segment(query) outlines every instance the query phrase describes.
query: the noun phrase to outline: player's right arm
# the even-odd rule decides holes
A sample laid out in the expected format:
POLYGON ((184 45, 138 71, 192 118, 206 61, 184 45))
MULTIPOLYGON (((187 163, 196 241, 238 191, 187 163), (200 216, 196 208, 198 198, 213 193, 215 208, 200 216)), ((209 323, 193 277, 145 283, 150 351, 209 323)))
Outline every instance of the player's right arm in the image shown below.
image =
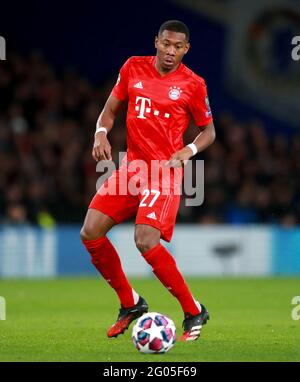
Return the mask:
POLYGON ((107 138, 107 134, 112 128, 114 123, 115 118, 124 101, 119 99, 111 94, 107 100, 105 105, 97 121, 96 130, 93 148, 92 153, 93 158, 97 161, 106 160, 112 160, 111 151, 111 146, 107 138), (107 130, 107 133, 103 131, 97 132, 97 129, 103 127, 107 130))
POLYGON ((115 118, 117 114, 123 103, 127 100, 128 94, 128 75, 130 63, 130 57, 122 67, 119 74, 117 81, 98 119, 96 126, 96 131, 94 144, 92 154, 96 161, 105 160, 111 160, 111 147, 106 135, 112 128, 114 123, 115 118), (104 127, 107 131, 96 132, 98 128, 102 128, 104 127))

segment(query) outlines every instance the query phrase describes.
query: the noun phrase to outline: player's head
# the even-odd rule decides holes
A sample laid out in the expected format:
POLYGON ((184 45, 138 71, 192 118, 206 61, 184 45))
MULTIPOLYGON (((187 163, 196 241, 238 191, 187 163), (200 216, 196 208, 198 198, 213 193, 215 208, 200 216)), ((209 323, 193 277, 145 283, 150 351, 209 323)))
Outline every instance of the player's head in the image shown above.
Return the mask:
POLYGON ((158 34, 155 39, 155 46, 157 50, 157 56, 159 64, 162 69, 166 71, 170 71, 177 67, 181 61, 183 57, 188 51, 190 47, 189 38, 190 36, 188 27, 182 22, 177 20, 170 20, 165 22, 161 25, 159 29, 158 34))
POLYGON ((180 33, 186 34, 185 35, 186 42, 188 42, 190 37, 190 35, 188 27, 183 22, 176 20, 171 20, 164 22, 160 27, 158 33, 158 37, 162 35, 162 34, 165 30, 180 33))

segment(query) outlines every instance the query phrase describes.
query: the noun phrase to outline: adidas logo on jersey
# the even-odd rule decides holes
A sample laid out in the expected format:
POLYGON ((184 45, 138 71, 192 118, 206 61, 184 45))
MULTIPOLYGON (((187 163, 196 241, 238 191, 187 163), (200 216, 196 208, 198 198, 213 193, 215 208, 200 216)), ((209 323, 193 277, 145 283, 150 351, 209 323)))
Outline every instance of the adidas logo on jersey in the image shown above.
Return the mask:
POLYGON ((157 218, 155 212, 152 212, 146 216, 151 219, 157 220, 157 218))
POLYGON ((137 83, 134 85, 134 88, 143 89, 143 86, 141 81, 137 83))

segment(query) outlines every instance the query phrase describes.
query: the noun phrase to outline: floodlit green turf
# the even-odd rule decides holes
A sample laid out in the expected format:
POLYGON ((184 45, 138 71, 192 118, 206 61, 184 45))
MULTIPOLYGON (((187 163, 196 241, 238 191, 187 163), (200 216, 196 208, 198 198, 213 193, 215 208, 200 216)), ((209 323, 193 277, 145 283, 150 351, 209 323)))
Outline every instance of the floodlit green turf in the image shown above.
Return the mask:
MULTIPOLYGON (((293 296, 300 295, 300 280, 295 278, 291 279, 192 279, 188 280, 191 289, 195 295, 200 298, 210 311, 211 319, 204 328, 200 339, 196 342, 176 343, 169 353, 161 355, 146 355, 138 353, 131 341, 131 328, 116 339, 107 339, 106 330, 114 321, 118 312, 118 301, 111 289, 100 279, 78 279, 74 278, 42 281, 0 281, 0 295, 5 297, 7 306, 7 321, 0 321, 0 361, 104 361, 108 362, 121 361, 194 361, 300 361, 300 320, 296 321, 292 320, 291 312, 294 307, 291 302, 293 296)), ((177 327, 177 334, 181 334, 182 313, 177 301, 154 279, 148 280, 132 280, 132 284, 147 300, 150 306, 150 310, 164 313, 173 319, 177 327)))

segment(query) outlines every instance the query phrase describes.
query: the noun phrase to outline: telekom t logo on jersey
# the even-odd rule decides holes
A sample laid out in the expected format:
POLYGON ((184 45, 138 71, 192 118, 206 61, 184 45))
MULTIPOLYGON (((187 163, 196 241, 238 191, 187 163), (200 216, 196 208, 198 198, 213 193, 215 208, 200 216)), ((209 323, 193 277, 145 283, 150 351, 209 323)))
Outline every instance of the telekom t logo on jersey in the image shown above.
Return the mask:
POLYGON ((138 111, 139 111, 139 115, 136 117, 142 119, 146 119, 145 115, 144 114, 146 109, 147 114, 148 113, 150 113, 151 109, 151 99, 138 96, 136 98, 136 105, 135 110, 138 111), (149 107, 146 107, 146 103, 147 103, 149 107), (140 101, 140 106, 138 105, 139 103, 140 101))
MULTIPOLYGON (((145 113, 148 114, 152 112, 151 103, 151 99, 139 96, 136 97, 135 105, 136 103, 135 110, 140 114, 136 117, 142 119, 146 119, 145 113)), ((159 110, 154 110, 153 112, 154 116, 159 116, 160 112, 159 110)), ((168 113, 164 113, 164 117, 167 118, 171 117, 170 116, 170 114, 168 113)))

